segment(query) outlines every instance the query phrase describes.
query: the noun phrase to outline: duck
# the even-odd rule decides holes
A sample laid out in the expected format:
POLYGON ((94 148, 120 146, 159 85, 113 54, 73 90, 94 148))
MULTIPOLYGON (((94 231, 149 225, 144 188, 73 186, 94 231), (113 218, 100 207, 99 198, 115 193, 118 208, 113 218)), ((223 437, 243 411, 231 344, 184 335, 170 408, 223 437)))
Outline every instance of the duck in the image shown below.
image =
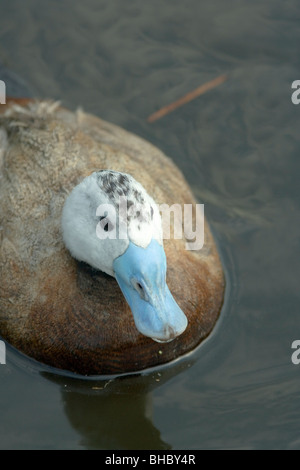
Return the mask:
POLYGON ((0 336, 24 354, 48 366, 86 376, 132 373, 171 362, 194 350, 213 330, 221 311, 225 286, 223 270, 216 244, 207 221, 203 219, 203 244, 195 247, 181 217, 179 225, 181 236, 175 236, 177 217, 168 220, 169 233, 161 213, 160 207, 193 208, 193 225, 197 229, 197 203, 183 175, 171 159, 149 142, 117 126, 81 110, 71 111, 50 100, 11 100, 1 109, 0 122, 0 336))

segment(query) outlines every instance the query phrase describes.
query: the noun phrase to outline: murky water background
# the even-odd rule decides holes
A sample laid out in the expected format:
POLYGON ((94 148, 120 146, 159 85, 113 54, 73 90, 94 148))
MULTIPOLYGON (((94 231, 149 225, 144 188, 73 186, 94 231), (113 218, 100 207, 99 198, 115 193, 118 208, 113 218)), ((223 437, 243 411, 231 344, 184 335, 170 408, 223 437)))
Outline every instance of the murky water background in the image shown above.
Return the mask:
POLYGON ((54 98, 73 109, 79 106, 148 139, 172 157, 184 173, 200 202, 205 203, 205 211, 214 231, 226 271, 227 287, 225 303, 217 328, 196 353, 174 369, 139 377, 109 382, 81 383, 66 377, 57 377, 8 348, 6 365, 0 365, 0 448, 119 449, 153 448, 158 449, 273 448, 300 449, 300 367, 291 363, 292 341, 300 338, 299 297, 300 107, 291 103, 291 83, 300 78, 300 6, 297 0, 233 1, 128 1, 12 0, 0 3, 0 61, 24 80, 36 96, 54 98), (146 121, 148 115, 222 73, 228 73, 229 81, 153 124, 146 121))

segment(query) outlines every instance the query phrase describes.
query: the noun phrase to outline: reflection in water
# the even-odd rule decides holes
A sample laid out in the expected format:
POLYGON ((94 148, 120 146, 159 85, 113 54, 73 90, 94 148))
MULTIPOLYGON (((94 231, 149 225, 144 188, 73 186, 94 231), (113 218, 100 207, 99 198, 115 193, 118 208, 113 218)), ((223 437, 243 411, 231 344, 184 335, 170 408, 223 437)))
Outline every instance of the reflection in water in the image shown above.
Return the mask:
POLYGON ((62 390, 62 397, 66 414, 73 428, 82 435, 81 445, 89 449, 101 448, 104 449, 170 449, 170 445, 162 441, 159 430, 153 425, 151 414, 151 394, 133 394, 129 392, 123 395, 111 394, 92 396, 74 392, 69 392, 62 390))
POLYGON ((114 378, 96 379, 76 378, 72 373, 69 377, 53 374, 50 367, 48 372, 40 372, 44 377, 60 385, 64 410, 71 425, 81 436, 80 445, 88 449, 122 450, 129 449, 150 449, 154 450, 171 449, 171 445, 163 440, 159 431, 153 423, 152 404, 152 391, 191 366, 196 359, 197 354, 193 353, 160 368, 153 368, 141 374, 135 374, 131 376, 123 376, 114 378))

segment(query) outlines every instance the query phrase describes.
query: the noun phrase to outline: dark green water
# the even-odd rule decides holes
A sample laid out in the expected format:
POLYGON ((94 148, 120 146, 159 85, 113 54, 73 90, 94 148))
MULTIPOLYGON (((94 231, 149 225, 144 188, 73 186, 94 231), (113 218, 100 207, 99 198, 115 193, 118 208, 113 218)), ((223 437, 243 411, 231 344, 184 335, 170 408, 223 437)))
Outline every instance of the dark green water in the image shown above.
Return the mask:
POLYGON ((192 357, 175 370, 152 373, 145 377, 99 383, 78 383, 66 377, 58 379, 45 373, 46 368, 35 365, 11 349, 7 349, 7 365, 0 365, 0 448, 101 449, 170 448, 174 449, 263 448, 300 449, 300 367, 291 362, 291 343, 300 337, 299 299, 300 157, 300 107, 291 103, 291 82, 300 79, 300 6, 298 0, 206 1, 141 1, 103 0, 72 1, 2 0, 0 4, 0 61, 28 83, 36 96, 60 99, 64 105, 74 109, 79 106, 146 138, 172 157, 184 173, 200 202, 205 203, 205 211, 214 231, 225 268, 227 281, 226 299, 219 322, 213 333, 192 357), (229 73, 227 82, 152 125, 146 122, 147 115, 222 73, 229 73))

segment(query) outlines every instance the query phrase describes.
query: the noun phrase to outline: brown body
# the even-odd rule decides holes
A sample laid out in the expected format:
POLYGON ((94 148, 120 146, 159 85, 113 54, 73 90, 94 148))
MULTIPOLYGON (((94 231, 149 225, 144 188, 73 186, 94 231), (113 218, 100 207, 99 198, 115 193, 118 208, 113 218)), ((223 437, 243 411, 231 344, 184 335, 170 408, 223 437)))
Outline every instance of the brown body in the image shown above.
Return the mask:
POLYGON ((163 153, 142 139, 114 125, 82 112, 74 113, 48 103, 22 103, 22 107, 11 106, 0 119, 0 336, 26 354, 49 365, 87 375, 119 373, 139 370, 170 361, 191 350, 210 333, 218 317, 223 299, 224 282, 221 265, 209 227, 205 223, 205 246, 199 251, 185 250, 185 240, 164 240, 168 266, 167 280, 170 290, 189 321, 186 331, 172 342, 160 344, 140 334, 135 327, 132 314, 115 279, 73 259, 65 247, 61 235, 61 211, 67 195, 84 177, 97 170, 107 168, 129 173, 141 183, 158 204, 196 203, 181 173, 163 153))

